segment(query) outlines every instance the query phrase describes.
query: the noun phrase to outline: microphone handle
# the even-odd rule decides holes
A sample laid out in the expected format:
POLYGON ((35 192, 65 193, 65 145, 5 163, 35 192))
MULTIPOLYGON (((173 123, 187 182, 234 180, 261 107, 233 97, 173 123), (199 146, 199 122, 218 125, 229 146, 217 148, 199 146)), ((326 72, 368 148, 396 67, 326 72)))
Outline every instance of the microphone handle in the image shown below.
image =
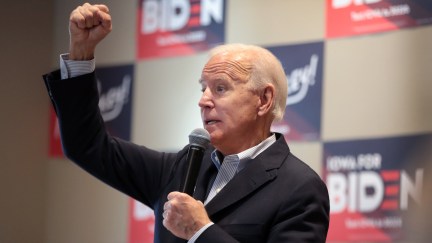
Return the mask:
POLYGON ((204 150, 205 151, 202 147, 191 145, 188 151, 187 159, 188 163, 188 169, 185 177, 184 184, 182 188, 182 192, 186 193, 191 196, 192 196, 194 191, 198 175, 204 154, 204 150))

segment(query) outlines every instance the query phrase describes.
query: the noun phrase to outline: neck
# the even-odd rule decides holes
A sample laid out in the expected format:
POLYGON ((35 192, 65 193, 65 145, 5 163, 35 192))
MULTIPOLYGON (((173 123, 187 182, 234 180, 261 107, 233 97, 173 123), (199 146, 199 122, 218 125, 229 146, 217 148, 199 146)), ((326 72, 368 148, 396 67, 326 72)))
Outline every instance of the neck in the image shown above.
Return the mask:
POLYGON ((271 130, 267 130, 257 134, 255 132, 254 137, 251 138, 246 136, 241 136, 245 139, 240 139, 234 143, 229 143, 231 144, 235 144, 231 146, 215 146, 215 148, 219 151, 225 156, 235 154, 237 154, 255 146, 259 144, 273 134, 269 131, 271 130))

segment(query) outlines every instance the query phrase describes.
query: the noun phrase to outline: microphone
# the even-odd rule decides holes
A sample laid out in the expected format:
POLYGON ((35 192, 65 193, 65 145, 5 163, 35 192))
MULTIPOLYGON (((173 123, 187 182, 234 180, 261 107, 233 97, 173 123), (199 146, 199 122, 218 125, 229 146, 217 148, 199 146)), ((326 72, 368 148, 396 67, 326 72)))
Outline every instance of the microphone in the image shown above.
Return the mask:
POLYGON ((192 197, 194 190, 200 168, 205 150, 206 150, 210 142, 210 135, 204 128, 198 128, 193 130, 189 136, 189 143, 190 145, 188 150, 187 159, 188 167, 183 187, 182 192, 186 193, 192 197))

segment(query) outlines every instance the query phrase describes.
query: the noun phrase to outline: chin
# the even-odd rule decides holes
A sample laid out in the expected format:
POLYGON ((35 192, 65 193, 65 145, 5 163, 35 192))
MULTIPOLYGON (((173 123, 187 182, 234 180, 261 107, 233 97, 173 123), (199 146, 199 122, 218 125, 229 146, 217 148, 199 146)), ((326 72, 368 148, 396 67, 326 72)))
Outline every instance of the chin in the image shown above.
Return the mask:
POLYGON ((217 147, 221 142, 221 135, 214 132, 209 132, 210 134, 210 143, 215 147, 217 147))

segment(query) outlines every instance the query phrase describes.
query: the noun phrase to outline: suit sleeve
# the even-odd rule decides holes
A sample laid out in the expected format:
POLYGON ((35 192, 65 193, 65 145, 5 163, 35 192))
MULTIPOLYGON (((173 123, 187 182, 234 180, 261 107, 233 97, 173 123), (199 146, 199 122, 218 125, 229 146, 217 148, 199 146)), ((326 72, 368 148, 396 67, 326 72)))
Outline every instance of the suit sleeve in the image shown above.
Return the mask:
POLYGON ((153 208, 161 192, 168 182, 175 168, 177 159, 176 154, 158 152, 111 136, 107 133, 98 106, 99 100, 95 72, 66 80, 59 80, 61 74, 57 71, 44 76, 45 83, 58 118, 60 129, 63 150, 66 156, 82 168, 109 185, 153 208))

